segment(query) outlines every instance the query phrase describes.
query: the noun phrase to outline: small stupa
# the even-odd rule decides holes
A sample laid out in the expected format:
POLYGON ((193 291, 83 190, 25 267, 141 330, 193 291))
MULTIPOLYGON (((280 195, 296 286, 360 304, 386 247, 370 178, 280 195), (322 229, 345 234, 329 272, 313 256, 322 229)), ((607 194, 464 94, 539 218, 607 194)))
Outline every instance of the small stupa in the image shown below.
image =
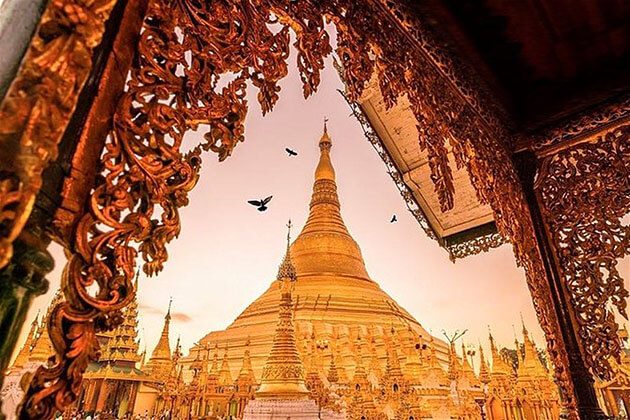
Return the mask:
POLYGON ((310 398, 310 393, 306 386, 304 366, 298 351, 293 322, 293 311, 292 294, 297 278, 296 270, 291 261, 290 246, 290 234, 291 222, 289 221, 288 228, 286 253, 278 272, 277 279, 280 287, 281 295, 278 318, 271 351, 263 369, 260 385, 255 394, 255 399, 249 402, 245 408, 242 420, 270 420, 277 419, 308 420, 327 419, 333 420, 345 418, 341 413, 336 413, 320 408, 314 400, 310 398))

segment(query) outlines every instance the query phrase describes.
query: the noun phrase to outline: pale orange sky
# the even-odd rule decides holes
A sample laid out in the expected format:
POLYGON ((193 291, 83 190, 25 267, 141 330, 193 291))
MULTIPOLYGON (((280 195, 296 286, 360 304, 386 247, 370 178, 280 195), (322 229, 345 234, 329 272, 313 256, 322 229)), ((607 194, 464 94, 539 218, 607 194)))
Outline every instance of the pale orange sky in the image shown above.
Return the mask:
MULTIPOLYGON (((146 345, 150 354, 159 337, 169 297, 173 296, 172 347, 180 334, 184 351, 210 331, 226 328, 242 310, 265 290, 274 278, 285 248, 285 224, 290 217, 299 233, 307 217, 314 170, 318 155, 317 142, 321 134, 324 115, 329 118, 328 128, 333 142, 332 157, 336 172, 343 217, 352 235, 360 245, 369 274, 389 294, 427 329, 441 338, 441 331, 468 330, 464 338, 467 343, 487 345, 488 324, 500 345, 513 347, 515 325, 520 340, 520 317, 521 313, 537 344, 543 346, 542 332, 538 327, 522 269, 517 267, 509 244, 488 252, 451 263, 446 252, 428 238, 410 213, 380 158, 366 139, 344 100, 337 91, 342 85, 329 60, 318 93, 305 102, 294 64, 282 85, 281 98, 274 111, 263 119, 255 99, 255 91, 250 90, 250 110, 246 126, 246 141, 237 147, 232 157, 220 164, 212 154, 206 154, 199 183, 190 196, 190 205, 181 211, 182 229, 180 237, 168 246, 169 259, 162 273, 151 279, 141 276, 139 291, 141 349, 146 345), (262 214, 245 201, 274 195, 268 211, 262 214), (297 157, 287 158, 285 146, 300 152, 297 157), (388 223, 393 213, 398 215, 399 223, 388 223)), ((49 278, 52 284, 49 293, 37 299, 29 312, 27 328, 39 308, 44 311, 58 285, 63 261, 61 249, 57 245, 52 249, 58 264, 49 278)), ((622 277, 630 277, 630 260, 626 259, 620 266, 622 277)), ((191 133, 191 141, 198 141, 203 133, 191 133)))

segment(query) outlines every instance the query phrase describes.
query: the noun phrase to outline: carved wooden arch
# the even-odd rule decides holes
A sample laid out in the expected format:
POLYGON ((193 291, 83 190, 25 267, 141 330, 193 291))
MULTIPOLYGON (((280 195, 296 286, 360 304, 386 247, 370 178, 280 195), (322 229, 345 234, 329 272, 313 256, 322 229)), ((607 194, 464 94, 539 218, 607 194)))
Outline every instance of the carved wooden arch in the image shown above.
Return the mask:
POLYGON ((418 122, 418 142, 428 151, 431 176, 444 211, 453 207, 453 183, 447 157, 446 141, 453 148, 457 167, 466 167, 481 201, 492 206, 499 231, 512 242, 518 263, 524 267, 538 318, 547 338, 548 349, 568 412, 577 419, 573 388, 566 372, 567 356, 556 321, 530 217, 511 158, 499 110, 475 84, 447 52, 433 47, 429 35, 401 4, 382 0, 305 0, 153 0, 146 15, 135 62, 126 91, 121 96, 101 160, 101 171, 84 214, 76 227, 70 257, 61 282, 67 301, 54 308, 49 327, 57 356, 52 366, 37 369, 20 410, 23 418, 51 418, 56 406, 59 410, 76 400, 86 364, 98 357, 97 331, 107 330, 120 322, 120 311, 134 296, 132 277, 138 256, 143 259, 143 271, 150 276, 159 272, 167 258, 166 244, 179 234, 179 208, 188 204, 188 192, 196 185, 203 151, 216 152, 220 160, 226 159, 244 138, 244 123, 247 107, 245 92, 249 81, 258 91, 258 100, 264 113, 271 111, 279 96, 278 81, 286 76, 291 31, 295 34, 298 66, 306 98, 317 89, 325 57, 333 52, 324 19, 336 25, 337 49, 349 100, 357 100, 370 77, 376 71, 384 99, 390 108, 400 95, 407 94, 418 122), (204 142, 184 152, 185 132, 204 129, 204 142), (92 285, 99 286, 95 296, 87 291, 92 285))

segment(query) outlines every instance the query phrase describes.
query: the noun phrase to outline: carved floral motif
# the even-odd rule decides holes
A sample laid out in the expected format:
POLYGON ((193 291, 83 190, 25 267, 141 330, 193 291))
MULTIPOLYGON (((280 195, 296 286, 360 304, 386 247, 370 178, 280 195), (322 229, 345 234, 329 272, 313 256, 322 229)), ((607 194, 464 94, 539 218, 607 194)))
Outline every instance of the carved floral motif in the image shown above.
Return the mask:
POLYGON ((0 156, 5 156, 0 161, 0 269, 11 260, 13 242, 19 235, 29 216, 37 194, 42 186, 42 173, 48 164, 56 158, 58 144, 75 107, 78 96, 92 68, 92 52, 101 40, 105 23, 116 0, 53 0, 44 12, 18 73, 0 106, 0 156))
POLYGON ((609 380, 613 371, 610 360, 619 358, 621 349, 617 334, 618 328, 612 306, 627 319, 627 292, 617 266, 619 260, 630 253, 630 226, 622 224, 622 218, 630 212, 630 124, 617 127, 603 135, 561 151, 545 159, 539 177, 538 188, 543 204, 543 209, 555 247, 562 276, 575 311, 581 339, 581 349, 588 367, 602 379, 609 380))

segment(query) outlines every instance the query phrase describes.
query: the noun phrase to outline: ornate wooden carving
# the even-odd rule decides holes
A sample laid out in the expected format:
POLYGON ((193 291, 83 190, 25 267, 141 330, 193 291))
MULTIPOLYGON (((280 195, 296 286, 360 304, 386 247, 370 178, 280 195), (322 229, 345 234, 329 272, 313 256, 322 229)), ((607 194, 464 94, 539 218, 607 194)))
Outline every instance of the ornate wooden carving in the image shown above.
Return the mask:
POLYGON ((446 154, 448 141, 454 152, 457 167, 466 167, 481 202, 491 205, 499 232, 513 243, 517 260, 525 269, 536 312, 548 340, 548 350, 569 411, 576 418, 572 385, 566 372, 567 360, 541 260, 536 247, 531 220, 512 161, 499 109, 476 94, 470 83, 455 78, 458 65, 447 52, 432 46, 420 23, 411 19, 402 6, 379 0, 360 2, 348 0, 295 1, 283 0, 219 0, 200 2, 189 0, 153 0, 147 14, 137 50, 136 64, 130 76, 126 93, 120 99, 101 160, 101 172, 85 213, 75 229, 74 246, 62 280, 67 302, 55 307, 49 327, 58 358, 52 367, 40 367, 29 387, 21 414, 24 418, 50 418, 55 406, 61 409, 76 399, 86 364, 99 355, 95 332, 113 327, 120 321, 119 310, 129 302, 134 292, 131 280, 137 257, 143 257, 143 270, 150 276, 160 271, 167 258, 166 244, 179 234, 179 208, 189 203, 187 195, 196 183, 203 150, 212 150, 223 161, 244 137, 247 81, 255 87, 263 113, 271 111, 279 96, 278 81, 286 75, 291 30, 295 33, 297 57, 305 97, 316 91, 324 59, 332 50, 323 17, 337 25, 337 53, 350 100, 356 100, 375 70, 387 105, 392 106, 401 95, 407 94, 418 123, 418 142, 428 151, 432 177, 444 211, 453 206, 453 184, 446 154), (204 141, 197 145, 186 145, 186 131, 204 130, 204 141))
POLYGON ((618 260, 630 253, 630 226, 622 225, 622 218, 630 212, 630 125, 625 124, 587 141, 582 142, 550 156, 544 160, 537 184, 543 211, 555 248, 561 274, 574 309, 581 339, 581 350, 588 367, 598 376, 607 380, 611 378, 611 358, 619 361, 620 345, 617 335, 618 328, 612 306, 627 319, 626 300, 629 295, 617 268, 618 260))
POLYGON ((545 149, 560 147, 576 138, 587 136, 602 131, 608 126, 613 126, 627 118, 630 113, 630 97, 622 97, 619 101, 610 103, 598 109, 583 113, 574 118, 570 119, 566 122, 557 126, 546 129, 522 142, 516 147, 521 149, 530 148, 539 153, 544 153, 545 149))
POLYGON ((0 268, 8 263, 12 254, 12 243, 21 232, 30 214, 36 196, 42 184, 41 176, 48 163, 56 158, 58 144, 74 109, 77 98, 91 70, 93 49, 100 43, 106 21, 116 0, 56 0, 50 2, 44 13, 17 75, 10 87, 0 107, 0 194, 0 268))

